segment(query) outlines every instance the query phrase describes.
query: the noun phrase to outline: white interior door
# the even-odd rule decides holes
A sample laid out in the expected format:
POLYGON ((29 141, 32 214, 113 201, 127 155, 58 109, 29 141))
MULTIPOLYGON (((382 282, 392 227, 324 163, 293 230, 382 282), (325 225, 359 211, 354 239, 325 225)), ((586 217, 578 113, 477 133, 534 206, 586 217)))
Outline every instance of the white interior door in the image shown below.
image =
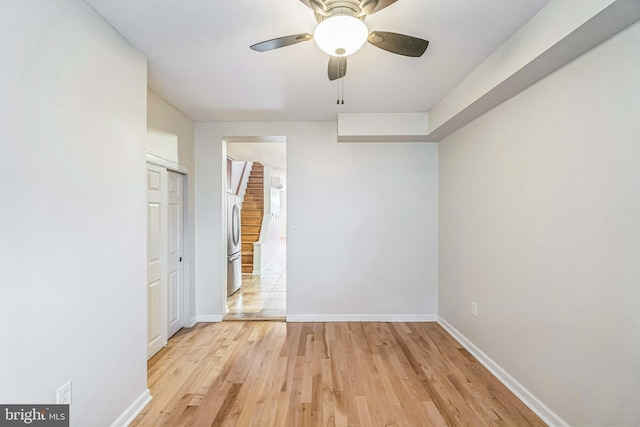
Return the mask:
POLYGON ((166 205, 166 169, 148 164, 147 169, 147 336, 148 358, 150 358, 166 345, 167 341, 166 252, 166 227, 167 222, 166 205))
POLYGON ((170 337, 183 327, 185 317, 183 311, 184 280, 183 255, 184 240, 183 233, 184 229, 183 210, 183 175, 170 171, 168 173, 168 252, 167 257, 168 271, 167 275, 168 279, 168 337, 170 337))

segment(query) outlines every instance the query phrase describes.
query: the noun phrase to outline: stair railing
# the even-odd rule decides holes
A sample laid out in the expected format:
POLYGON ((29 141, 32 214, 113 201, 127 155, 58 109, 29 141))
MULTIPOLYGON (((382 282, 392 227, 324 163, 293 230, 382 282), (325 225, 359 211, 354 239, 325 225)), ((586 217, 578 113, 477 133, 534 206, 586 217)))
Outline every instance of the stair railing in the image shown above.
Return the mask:
POLYGON ((235 194, 239 196, 242 204, 244 198, 248 184, 249 177, 253 166, 253 162, 245 162, 241 176, 236 189, 235 194))

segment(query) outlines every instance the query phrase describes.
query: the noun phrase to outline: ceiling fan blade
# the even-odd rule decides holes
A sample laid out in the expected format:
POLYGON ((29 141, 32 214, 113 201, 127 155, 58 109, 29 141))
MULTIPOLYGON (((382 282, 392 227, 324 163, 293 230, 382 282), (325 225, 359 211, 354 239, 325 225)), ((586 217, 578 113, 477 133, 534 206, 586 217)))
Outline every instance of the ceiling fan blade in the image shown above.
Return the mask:
POLYGON ((398 0, 378 0, 376 5, 371 12, 367 13, 370 15, 376 13, 385 8, 391 5, 397 1, 398 0))
POLYGON ((397 54, 412 57, 420 57, 426 50, 429 44, 430 43, 426 40, 402 34, 379 31, 374 31, 369 35, 368 40, 369 43, 381 49, 397 54))
POLYGON ((311 40, 314 37, 310 34, 306 33, 301 33, 303 34, 292 35, 273 39, 261 42, 250 46, 251 49, 262 52, 280 48, 307 41, 311 40))
POLYGON ((331 56, 329 60, 328 69, 328 76, 331 81, 344 77, 346 75, 347 63, 347 57, 341 57, 331 56))

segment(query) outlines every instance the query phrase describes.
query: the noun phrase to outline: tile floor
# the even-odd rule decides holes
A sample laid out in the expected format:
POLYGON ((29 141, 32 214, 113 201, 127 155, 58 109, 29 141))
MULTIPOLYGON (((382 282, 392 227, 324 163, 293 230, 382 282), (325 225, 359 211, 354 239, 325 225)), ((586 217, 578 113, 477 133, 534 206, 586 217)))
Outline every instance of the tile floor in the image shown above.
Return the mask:
POLYGON ((274 260, 261 275, 243 274, 241 288, 227 299, 228 310, 225 319, 231 320, 236 319, 257 319, 261 320, 270 319, 284 320, 286 313, 286 245, 283 240, 280 245, 279 253, 274 260))

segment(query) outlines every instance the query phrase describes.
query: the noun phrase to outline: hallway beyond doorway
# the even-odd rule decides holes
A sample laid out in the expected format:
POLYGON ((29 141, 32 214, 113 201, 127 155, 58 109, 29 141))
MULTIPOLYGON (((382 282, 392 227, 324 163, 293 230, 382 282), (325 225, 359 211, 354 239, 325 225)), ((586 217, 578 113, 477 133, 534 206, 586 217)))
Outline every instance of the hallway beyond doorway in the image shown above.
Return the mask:
POLYGON ((224 320, 284 320, 286 315, 286 240, 281 239, 278 254, 266 270, 260 275, 242 274, 242 287, 227 299, 228 310, 224 320))

